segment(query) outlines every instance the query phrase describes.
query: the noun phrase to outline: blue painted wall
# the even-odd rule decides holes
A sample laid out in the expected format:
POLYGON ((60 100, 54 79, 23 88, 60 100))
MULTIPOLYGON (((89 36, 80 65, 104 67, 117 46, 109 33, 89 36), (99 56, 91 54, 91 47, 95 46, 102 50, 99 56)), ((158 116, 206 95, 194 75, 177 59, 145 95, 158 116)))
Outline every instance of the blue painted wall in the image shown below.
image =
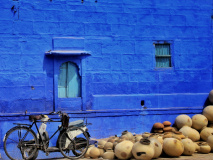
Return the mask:
MULTIPOLYGON (((74 118, 88 117, 88 121, 94 123, 90 127, 91 135, 98 138, 116 134, 126 129, 135 132, 149 131, 154 121, 174 120, 177 115, 183 113, 191 115, 201 112, 212 86, 212 32, 211 23, 212 0, 198 1, 189 0, 185 1, 167 1, 133 0, 98 0, 98 2, 87 0, 82 4, 80 0, 37 0, 33 1, 23 0, 8 0, 1 3, 0 8, 1 12, 0 17, 0 95, 0 120, 1 126, 7 126, 8 122, 21 121, 28 118, 24 113, 27 109, 27 114, 47 113, 53 110, 65 109, 74 118), (82 78, 82 104, 72 101, 67 104, 68 108, 61 108, 55 93, 57 90, 55 86, 60 64, 67 61, 74 61, 79 67, 82 78), (172 68, 162 69, 155 68, 155 48, 153 43, 167 41, 171 42, 172 68), (56 49, 64 50, 79 49, 90 51, 91 56, 46 56, 45 52, 56 49), (145 105, 140 105, 143 100, 145 105), (71 39, 66 37, 76 37, 71 39)), ((0 138, 12 126, 0 129, 0 138)))

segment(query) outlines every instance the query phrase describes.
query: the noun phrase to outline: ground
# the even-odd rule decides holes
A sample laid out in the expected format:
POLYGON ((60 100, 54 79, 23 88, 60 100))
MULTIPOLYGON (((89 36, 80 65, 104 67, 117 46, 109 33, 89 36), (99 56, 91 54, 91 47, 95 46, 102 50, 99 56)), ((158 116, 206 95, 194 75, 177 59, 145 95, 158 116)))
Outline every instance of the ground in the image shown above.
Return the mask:
MULTIPOLYGON (((155 160, 213 160, 213 153, 205 154, 198 154, 196 153, 192 156, 181 156, 176 158, 172 157, 162 157, 155 160)), ((62 160, 62 159, 65 160, 69 160, 64 158, 58 159, 60 158, 53 158, 47 159, 46 157, 45 160, 51 160, 51 159, 56 160, 62 160)), ((78 159, 81 160, 92 160, 90 159, 78 159)), ((40 160, 44 160, 44 159, 38 159, 40 160)), ((101 160, 101 159, 102 158, 98 159, 101 160)))
MULTIPOLYGON (((176 158, 172 157, 161 157, 155 160, 213 160, 213 153, 205 154, 200 154, 196 153, 192 156, 186 156, 174 157, 176 158)), ((60 153, 57 157, 58 158, 55 158, 49 158, 51 157, 55 157, 50 154, 49 156, 44 156, 46 155, 40 156, 39 155, 39 159, 36 160, 69 160, 65 158, 59 158, 58 157, 61 157, 60 153)), ((4 155, 4 156, 1 154, 2 155, 2 159, 1 157, 0 160, 3 159, 1 160, 5 160, 9 159, 4 155)), ((78 159, 81 160, 90 160, 92 159, 81 158, 83 159, 78 159)), ((101 158, 99 158, 99 160, 103 159, 101 158)), ((5 154, 3 153, 5 152, 0 152, 2 153, 5 154)), ((1 151, 3 151, 2 149, 1 151)))

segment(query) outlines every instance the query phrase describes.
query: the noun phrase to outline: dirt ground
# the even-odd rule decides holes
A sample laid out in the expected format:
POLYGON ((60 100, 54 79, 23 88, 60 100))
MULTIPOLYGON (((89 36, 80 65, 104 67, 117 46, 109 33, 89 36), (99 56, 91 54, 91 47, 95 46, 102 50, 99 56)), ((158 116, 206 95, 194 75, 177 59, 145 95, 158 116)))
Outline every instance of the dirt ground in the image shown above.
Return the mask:
MULTIPOLYGON (((161 157, 155 160, 213 160, 213 153, 205 154, 200 154, 196 153, 194 154, 192 155, 194 156, 188 156, 172 157, 161 157)), ((49 159, 45 159, 46 160, 69 160, 65 158, 51 158, 49 159)), ((85 158, 81 159, 78 160, 95 160, 93 159, 88 159, 85 158)), ((101 158, 97 159, 100 160, 104 160, 101 158)), ((39 159, 39 160, 43 160, 43 159, 39 159)), ((133 158, 132 160, 134 160, 133 158)))
POLYGON ((171 160, 169 159, 174 160, 213 160, 213 153, 205 154, 196 153, 191 156, 181 156, 176 158, 172 157, 161 157, 156 160, 171 160))

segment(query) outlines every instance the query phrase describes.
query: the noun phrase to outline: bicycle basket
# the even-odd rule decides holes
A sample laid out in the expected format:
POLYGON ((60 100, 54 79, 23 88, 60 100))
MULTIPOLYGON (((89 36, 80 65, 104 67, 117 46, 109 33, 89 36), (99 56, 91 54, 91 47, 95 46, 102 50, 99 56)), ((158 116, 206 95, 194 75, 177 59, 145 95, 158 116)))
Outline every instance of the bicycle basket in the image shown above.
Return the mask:
POLYGON ((62 113, 62 117, 61 117, 63 129, 64 127, 65 129, 68 128, 69 121, 69 117, 67 113, 62 113))

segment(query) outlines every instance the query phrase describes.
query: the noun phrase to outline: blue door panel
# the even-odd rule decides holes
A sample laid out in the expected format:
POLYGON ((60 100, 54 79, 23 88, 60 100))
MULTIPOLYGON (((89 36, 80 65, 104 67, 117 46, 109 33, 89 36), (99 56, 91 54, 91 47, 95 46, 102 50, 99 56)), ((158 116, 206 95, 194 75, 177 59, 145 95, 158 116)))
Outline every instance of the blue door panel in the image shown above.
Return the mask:
POLYGON ((76 110, 81 110, 82 108, 81 88, 81 78, 79 74, 79 70, 77 65, 73 63, 69 62, 65 62, 60 66, 60 70, 58 78, 58 91, 57 106, 57 110, 65 111, 76 110))
POLYGON ((58 79, 58 97, 61 98, 65 98, 67 97, 66 93, 67 87, 66 77, 67 73, 67 65, 68 64, 64 63, 60 66, 60 73, 58 79))

